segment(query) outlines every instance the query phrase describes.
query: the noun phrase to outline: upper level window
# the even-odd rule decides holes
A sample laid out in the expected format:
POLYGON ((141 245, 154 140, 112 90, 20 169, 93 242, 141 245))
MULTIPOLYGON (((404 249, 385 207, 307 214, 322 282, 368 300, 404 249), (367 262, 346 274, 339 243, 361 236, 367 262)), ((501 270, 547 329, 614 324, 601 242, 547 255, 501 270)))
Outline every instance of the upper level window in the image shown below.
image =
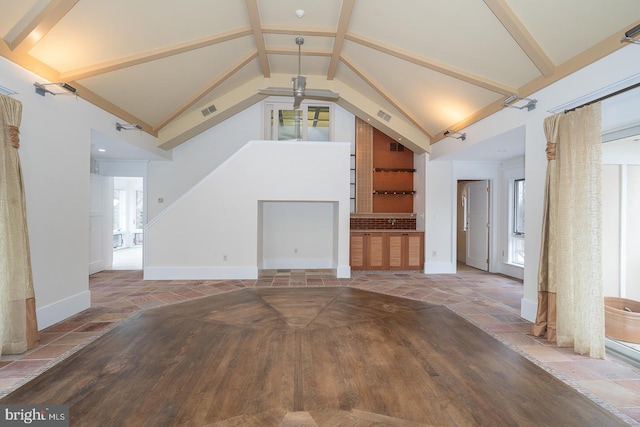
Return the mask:
POLYGON ((332 108, 330 104, 307 104, 303 103, 299 109, 294 110, 289 102, 288 104, 265 103, 265 108, 266 118, 265 125, 265 139, 270 140, 282 140, 325 141, 332 141, 331 122, 332 108))

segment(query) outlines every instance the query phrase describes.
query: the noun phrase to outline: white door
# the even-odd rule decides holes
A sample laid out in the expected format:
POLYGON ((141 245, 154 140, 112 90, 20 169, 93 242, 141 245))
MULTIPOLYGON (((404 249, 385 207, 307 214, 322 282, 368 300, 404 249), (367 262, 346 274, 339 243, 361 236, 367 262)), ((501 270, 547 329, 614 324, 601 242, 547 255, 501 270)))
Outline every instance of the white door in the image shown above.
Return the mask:
POLYGON ((90 201, 90 210, 89 208, 90 224, 89 259, 89 275, 103 270, 111 265, 111 248, 112 224, 111 215, 109 208, 113 192, 109 178, 95 174, 91 174, 90 201))
POLYGON ((470 266, 484 271, 488 271, 489 259, 489 181, 477 181, 468 183, 467 190, 467 241, 466 264, 470 266))

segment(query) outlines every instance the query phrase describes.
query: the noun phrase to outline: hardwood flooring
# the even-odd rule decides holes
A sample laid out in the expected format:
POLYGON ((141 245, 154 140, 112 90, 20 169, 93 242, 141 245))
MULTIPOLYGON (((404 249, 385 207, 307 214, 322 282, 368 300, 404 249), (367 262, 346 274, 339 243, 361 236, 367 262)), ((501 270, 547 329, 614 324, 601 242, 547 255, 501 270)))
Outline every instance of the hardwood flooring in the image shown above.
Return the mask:
POLYGON ((623 421, 445 307, 351 288, 248 288, 137 313, 67 359, 3 398, 0 403, 34 403, 69 404, 72 426, 315 426, 609 426, 626 425, 623 421))

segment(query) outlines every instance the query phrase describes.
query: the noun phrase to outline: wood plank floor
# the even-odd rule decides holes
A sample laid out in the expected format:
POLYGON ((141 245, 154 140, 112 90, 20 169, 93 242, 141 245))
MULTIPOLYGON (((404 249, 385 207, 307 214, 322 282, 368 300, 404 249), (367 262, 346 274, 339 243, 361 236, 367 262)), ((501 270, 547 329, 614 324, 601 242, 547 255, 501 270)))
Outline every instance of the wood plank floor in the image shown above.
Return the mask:
POLYGON ((142 312, 128 319, 85 348, 2 399, 2 403, 32 403, 69 404, 72 426, 329 426, 613 426, 627 424, 445 307, 349 288, 327 288, 245 289, 142 312))

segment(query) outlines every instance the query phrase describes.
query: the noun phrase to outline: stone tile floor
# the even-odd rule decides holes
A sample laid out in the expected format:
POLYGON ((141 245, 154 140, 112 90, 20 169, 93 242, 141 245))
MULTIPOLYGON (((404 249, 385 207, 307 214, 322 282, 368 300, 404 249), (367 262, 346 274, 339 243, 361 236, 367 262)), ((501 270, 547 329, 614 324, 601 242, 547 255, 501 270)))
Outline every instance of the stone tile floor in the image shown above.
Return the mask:
POLYGON ((609 353, 603 361, 574 354, 571 349, 558 348, 542 339, 527 335, 531 324, 519 316, 523 288, 521 282, 504 276, 491 274, 468 268, 460 268, 456 275, 427 275, 417 272, 353 272, 350 279, 338 279, 332 271, 294 270, 263 271, 257 280, 186 280, 144 281, 140 270, 114 270, 101 272, 90 276, 91 308, 42 331, 40 346, 24 354, 0 356, 0 398, 101 336, 131 314, 142 310, 249 287, 347 286, 446 306, 547 371, 618 415, 632 425, 640 425, 640 370, 609 353))

